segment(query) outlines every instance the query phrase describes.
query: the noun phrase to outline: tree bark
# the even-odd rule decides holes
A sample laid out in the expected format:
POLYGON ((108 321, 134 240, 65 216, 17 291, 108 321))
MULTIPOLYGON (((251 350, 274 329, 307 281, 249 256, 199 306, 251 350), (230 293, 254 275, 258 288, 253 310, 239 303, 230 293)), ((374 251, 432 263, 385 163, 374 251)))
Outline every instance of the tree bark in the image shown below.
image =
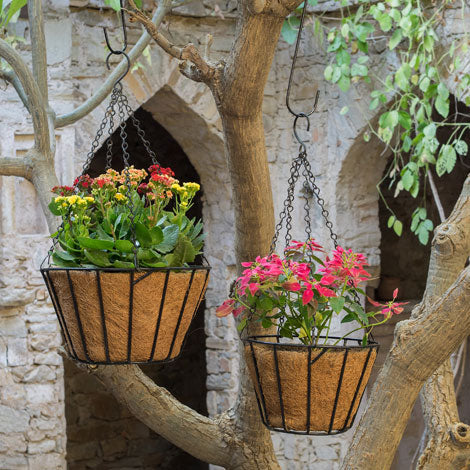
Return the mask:
POLYGON ((366 470, 389 469, 417 396, 425 381, 468 335, 470 328, 470 316, 468 312, 470 297, 470 267, 465 268, 445 293, 437 298, 434 294, 442 282, 448 284, 447 278, 452 276, 453 272, 461 270, 464 263, 465 253, 469 253, 470 239, 468 235, 470 228, 470 176, 466 181, 458 201, 449 219, 435 230, 429 270, 429 282, 422 302, 414 311, 411 320, 401 322, 397 325, 394 342, 372 391, 367 408, 356 431, 342 467, 344 469, 366 470))

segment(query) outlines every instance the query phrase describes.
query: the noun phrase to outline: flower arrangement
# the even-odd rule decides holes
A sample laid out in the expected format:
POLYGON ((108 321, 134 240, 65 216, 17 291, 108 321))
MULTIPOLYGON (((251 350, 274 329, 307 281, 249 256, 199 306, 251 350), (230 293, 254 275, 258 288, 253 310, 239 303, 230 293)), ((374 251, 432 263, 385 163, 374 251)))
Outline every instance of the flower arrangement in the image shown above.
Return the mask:
POLYGON ((49 207, 53 214, 62 218, 62 225, 54 236, 58 236, 58 245, 53 249, 52 260, 55 265, 62 267, 92 267, 135 268, 135 255, 140 267, 184 266, 193 262, 201 250, 204 238, 201 221, 187 218, 186 213, 191 208, 194 196, 200 188, 199 184, 188 182, 181 185, 170 168, 153 165, 147 170, 127 167, 121 172, 110 169, 95 179, 86 174, 78 177, 72 186, 58 186, 51 189, 54 195, 49 207), (165 210, 172 200, 171 210, 165 210))
POLYGON ((331 257, 326 257, 324 261, 313 253, 324 252, 323 248, 312 238, 305 242, 294 241, 284 250, 284 259, 275 254, 264 257, 257 257, 254 262, 245 262, 241 265, 246 268, 234 284, 231 296, 216 310, 217 316, 222 317, 232 314, 236 317, 242 316, 238 327, 241 332, 246 326, 248 321, 257 321, 265 328, 278 327, 279 335, 285 338, 297 338, 306 345, 329 344, 328 340, 333 316, 342 314, 342 323, 356 321, 359 325, 351 330, 345 337, 356 331, 364 330, 363 345, 367 344, 368 336, 373 327, 383 324, 394 314, 400 314, 403 310, 402 303, 395 302, 398 292, 395 290, 393 300, 384 304, 370 300, 378 311, 366 312, 358 301, 357 294, 365 294, 358 285, 370 277, 365 268, 367 261, 364 255, 339 247, 334 250, 331 257))

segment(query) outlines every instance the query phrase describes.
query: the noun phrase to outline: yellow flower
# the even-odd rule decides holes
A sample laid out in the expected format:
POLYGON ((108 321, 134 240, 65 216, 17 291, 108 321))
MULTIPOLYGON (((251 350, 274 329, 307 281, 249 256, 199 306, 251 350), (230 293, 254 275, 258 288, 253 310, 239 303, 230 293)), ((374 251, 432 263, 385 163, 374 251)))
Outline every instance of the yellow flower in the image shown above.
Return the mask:
POLYGON ((184 183, 184 187, 189 190, 192 191, 196 192, 200 189, 200 185, 198 183, 190 182, 186 182, 188 183, 184 183))
POLYGON ((74 195, 67 197, 67 200, 70 205, 74 205, 78 201, 79 197, 80 196, 74 195))
POLYGON ((117 201, 122 202, 123 202, 127 201, 127 197, 120 193, 116 193, 114 197, 117 201))
POLYGON ((175 184, 172 184, 171 188, 179 192, 180 191, 184 189, 177 183, 173 183, 175 184))
POLYGON ((67 205, 67 202, 63 202, 61 205, 63 206, 61 207, 65 207, 63 208, 67 207, 68 203, 67 205))
POLYGON ((61 196, 59 196, 55 198, 54 201, 54 202, 59 203, 63 202, 65 199, 65 197, 61 196))
POLYGON ((94 198, 90 196, 87 196, 84 198, 87 202, 92 203, 94 202, 94 198))
POLYGON ((87 201, 86 200, 79 197, 76 204, 81 207, 86 207, 87 203, 87 201))
POLYGON ((180 206, 184 208, 186 208, 188 205, 188 203, 186 202, 181 202, 180 206))

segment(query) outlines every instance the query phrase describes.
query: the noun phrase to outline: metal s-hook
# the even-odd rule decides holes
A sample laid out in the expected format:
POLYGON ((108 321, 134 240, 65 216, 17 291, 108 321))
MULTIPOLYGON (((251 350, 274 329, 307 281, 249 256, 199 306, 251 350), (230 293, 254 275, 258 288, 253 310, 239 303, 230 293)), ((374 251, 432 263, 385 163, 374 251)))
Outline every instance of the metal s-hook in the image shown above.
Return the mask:
POLYGON ((295 47, 294 54, 291 67, 286 95, 286 105, 288 109, 291 114, 297 117, 307 117, 313 114, 316 110, 320 94, 319 90, 317 90, 314 102, 312 109, 308 112, 296 112, 293 108, 290 103, 290 96, 293 80, 295 66, 297 59, 299 46, 301 38, 301 34, 303 30, 304 22, 308 0, 305 0, 301 16, 295 47))
POLYGON ((307 121, 307 126, 306 131, 308 132, 310 129, 310 122, 309 115, 301 112, 296 115, 296 116, 294 120, 293 127, 293 132, 296 139, 299 142, 300 146, 299 152, 305 157, 306 157, 306 147, 305 142, 299 135, 297 129, 297 125, 299 118, 305 118, 307 121))
POLYGON ((109 71, 110 69, 110 65, 109 61, 112 55, 121 55, 125 57, 127 62, 127 67, 123 74, 116 80, 115 85, 119 84, 121 81, 129 71, 131 66, 131 62, 129 57, 125 52, 128 46, 126 26, 123 5, 123 0, 120 1, 121 10, 120 8, 122 31, 123 29, 123 45, 121 49, 114 49, 111 45, 108 35, 107 28, 103 27, 106 44, 110 52, 109 53, 106 58, 106 65, 109 71))

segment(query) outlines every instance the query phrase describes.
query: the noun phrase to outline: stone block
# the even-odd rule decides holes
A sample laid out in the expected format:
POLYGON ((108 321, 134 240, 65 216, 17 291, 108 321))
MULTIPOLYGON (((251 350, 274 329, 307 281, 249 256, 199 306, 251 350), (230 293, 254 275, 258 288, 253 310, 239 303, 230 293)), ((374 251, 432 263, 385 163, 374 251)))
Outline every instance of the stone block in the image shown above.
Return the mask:
POLYGON ((29 470, 66 470, 67 466, 64 454, 61 454, 57 452, 42 454, 34 455, 28 455, 29 470))
POLYGON ((53 365, 58 366, 62 365, 62 359, 60 355, 56 352, 54 351, 50 351, 52 352, 42 353, 36 353, 34 354, 34 358, 33 360, 35 364, 49 365, 53 365))
POLYGON ((28 364, 28 353, 27 342, 26 338, 8 338, 7 343, 7 362, 9 366, 20 366, 28 364))
POLYGON ((0 470, 33 470, 29 469, 27 460, 25 456, 20 455, 14 456, 10 456, 2 455, 0 458, 0 470))
POLYGON ((127 441, 123 437, 119 436, 113 439, 103 440, 100 442, 103 455, 104 458, 112 456, 115 457, 119 455, 124 456, 127 450, 127 441))
POLYGON ((40 442, 32 442, 28 444, 28 453, 31 454, 43 454, 51 452, 56 449, 56 441, 54 440, 44 440, 40 442))
POLYGON ((27 430, 29 423, 29 415, 24 411, 14 409, 4 405, 0 405, 0 424, 1 422, 0 433, 8 434, 6 433, 24 432, 27 430))
POLYGON ((320 446, 315 447, 315 453, 319 460, 333 460, 338 459, 338 452, 336 446, 333 446, 324 445, 320 446))
POLYGON ((32 382, 38 383, 39 382, 46 382, 55 380, 57 375, 54 369, 45 365, 41 365, 34 368, 29 372, 24 375, 23 382, 27 383, 32 382))
POLYGON ((8 336, 19 337, 26 337, 27 333, 27 329, 25 323, 25 321, 22 315, 20 315, 5 317, 0 313, 0 336, 4 337, 8 336))
POLYGON ((33 404, 40 404, 49 403, 57 400, 58 398, 55 391, 54 385, 50 384, 29 384, 25 386, 26 392, 26 396, 28 401, 33 404))

